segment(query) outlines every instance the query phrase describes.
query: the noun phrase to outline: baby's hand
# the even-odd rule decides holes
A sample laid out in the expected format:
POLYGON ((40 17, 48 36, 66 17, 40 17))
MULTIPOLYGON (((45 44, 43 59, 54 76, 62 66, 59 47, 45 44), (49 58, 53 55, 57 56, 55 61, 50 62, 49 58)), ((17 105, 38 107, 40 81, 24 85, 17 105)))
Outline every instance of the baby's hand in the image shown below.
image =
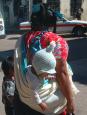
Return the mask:
POLYGON ((44 112, 47 108, 48 110, 48 108, 47 104, 42 102, 42 103, 39 104, 40 107, 44 112))
POLYGON ((56 80, 56 76, 50 75, 49 74, 47 78, 50 80, 56 80))

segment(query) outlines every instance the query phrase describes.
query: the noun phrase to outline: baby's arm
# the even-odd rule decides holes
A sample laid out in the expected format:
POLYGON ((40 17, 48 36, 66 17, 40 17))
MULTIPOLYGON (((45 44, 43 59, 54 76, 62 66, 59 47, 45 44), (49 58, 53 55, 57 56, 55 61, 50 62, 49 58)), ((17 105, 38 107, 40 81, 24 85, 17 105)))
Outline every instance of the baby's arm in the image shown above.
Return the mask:
POLYGON ((8 80, 10 81, 6 81, 6 96, 10 103, 12 104, 14 99, 15 89, 15 82, 8 80))
POLYGON ((40 107, 44 112, 47 108, 48 110, 47 104, 43 102, 42 101, 38 93, 38 92, 35 91, 34 94, 35 92, 35 96, 36 102, 40 107))
POLYGON ((48 109, 48 107, 46 103, 43 102, 39 104, 40 108, 44 111, 48 109))

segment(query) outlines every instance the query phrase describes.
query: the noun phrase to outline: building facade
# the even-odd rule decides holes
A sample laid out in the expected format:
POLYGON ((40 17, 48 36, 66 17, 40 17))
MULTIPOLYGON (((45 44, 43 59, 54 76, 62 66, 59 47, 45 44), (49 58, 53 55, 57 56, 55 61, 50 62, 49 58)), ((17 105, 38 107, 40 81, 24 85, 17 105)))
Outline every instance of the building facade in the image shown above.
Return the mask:
MULTIPOLYGON (((31 8, 32 9, 33 0, 0 0, 1 1, 2 1, 4 12, 5 25, 7 26, 11 25, 9 26, 16 25, 18 23, 23 22, 21 21, 26 21, 30 19, 30 16, 32 12, 31 8)), ((83 10, 83 15, 82 13, 83 18, 81 19, 86 20, 85 14, 86 16, 87 12, 86 14, 87 10, 87 6, 86 8, 87 1, 85 0, 41 0, 47 2, 47 4, 51 6, 54 9, 56 9, 62 12, 65 16, 65 17, 69 18, 73 17, 74 18, 76 11, 80 8, 84 9, 83 10)))
POLYGON ((8 28, 17 24, 18 23, 22 22, 23 21, 27 21, 29 18, 29 1, 31 0, 2 0, 3 8, 4 12, 3 16, 4 16, 5 23, 5 27, 8 28))

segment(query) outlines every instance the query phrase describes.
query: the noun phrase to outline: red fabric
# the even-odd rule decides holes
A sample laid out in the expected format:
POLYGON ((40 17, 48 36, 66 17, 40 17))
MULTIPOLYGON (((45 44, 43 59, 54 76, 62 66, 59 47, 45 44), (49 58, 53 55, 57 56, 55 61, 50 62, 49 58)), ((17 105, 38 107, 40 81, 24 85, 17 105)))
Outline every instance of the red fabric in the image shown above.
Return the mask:
POLYGON ((38 31, 35 31, 37 32, 29 32, 26 37, 26 40, 25 43, 26 41, 26 45, 27 47, 30 43, 31 39, 40 34, 42 32, 38 31))
MULTIPOLYGON (((59 58, 57 59, 61 59, 61 58, 65 60, 67 60, 68 54, 68 47, 67 43, 63 37, 62 39, 62 37, 57 35, 57 34, 51 32, 48 32, 44 33, 44 34, 41 39, 40 41, 42 48, 44 48, 48 45, 49 45, 50 42, 55 41, 56 42, 56 46, 53 53, 56 59, 59 58)), ((27 47, 31 42, 31 39, 36 36, 40 34, 41 32, 40 31, 36 31, 36 32, 29 33, 26 37, 26 43, 27 47)))
POLYGON ((59 115, 67 115, 66 110, 59 115))
POLYGON ((56 42, 56 46, 53 53, 55 57, 56 58, 61 59, 61 58, 65 60, 67 60, 68 54, 68 45, 64 38, 62 38, 62 37, 57 35, 57 34, 50 32, 46 32, 42 37, 41 41, 42 47, 43 48, 45 48, 50 42, 55 41, 56 42))

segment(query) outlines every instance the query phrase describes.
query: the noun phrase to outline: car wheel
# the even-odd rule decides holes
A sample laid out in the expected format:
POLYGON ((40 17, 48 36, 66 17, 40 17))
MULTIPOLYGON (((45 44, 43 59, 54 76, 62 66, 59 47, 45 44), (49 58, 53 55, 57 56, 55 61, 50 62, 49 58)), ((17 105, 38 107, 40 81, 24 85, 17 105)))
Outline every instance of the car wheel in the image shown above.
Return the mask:
POLYGON ((84 34, 84 32, 83 27, 75 27, 73 31, 74 35, 77 36, 83 36, 84 34))

